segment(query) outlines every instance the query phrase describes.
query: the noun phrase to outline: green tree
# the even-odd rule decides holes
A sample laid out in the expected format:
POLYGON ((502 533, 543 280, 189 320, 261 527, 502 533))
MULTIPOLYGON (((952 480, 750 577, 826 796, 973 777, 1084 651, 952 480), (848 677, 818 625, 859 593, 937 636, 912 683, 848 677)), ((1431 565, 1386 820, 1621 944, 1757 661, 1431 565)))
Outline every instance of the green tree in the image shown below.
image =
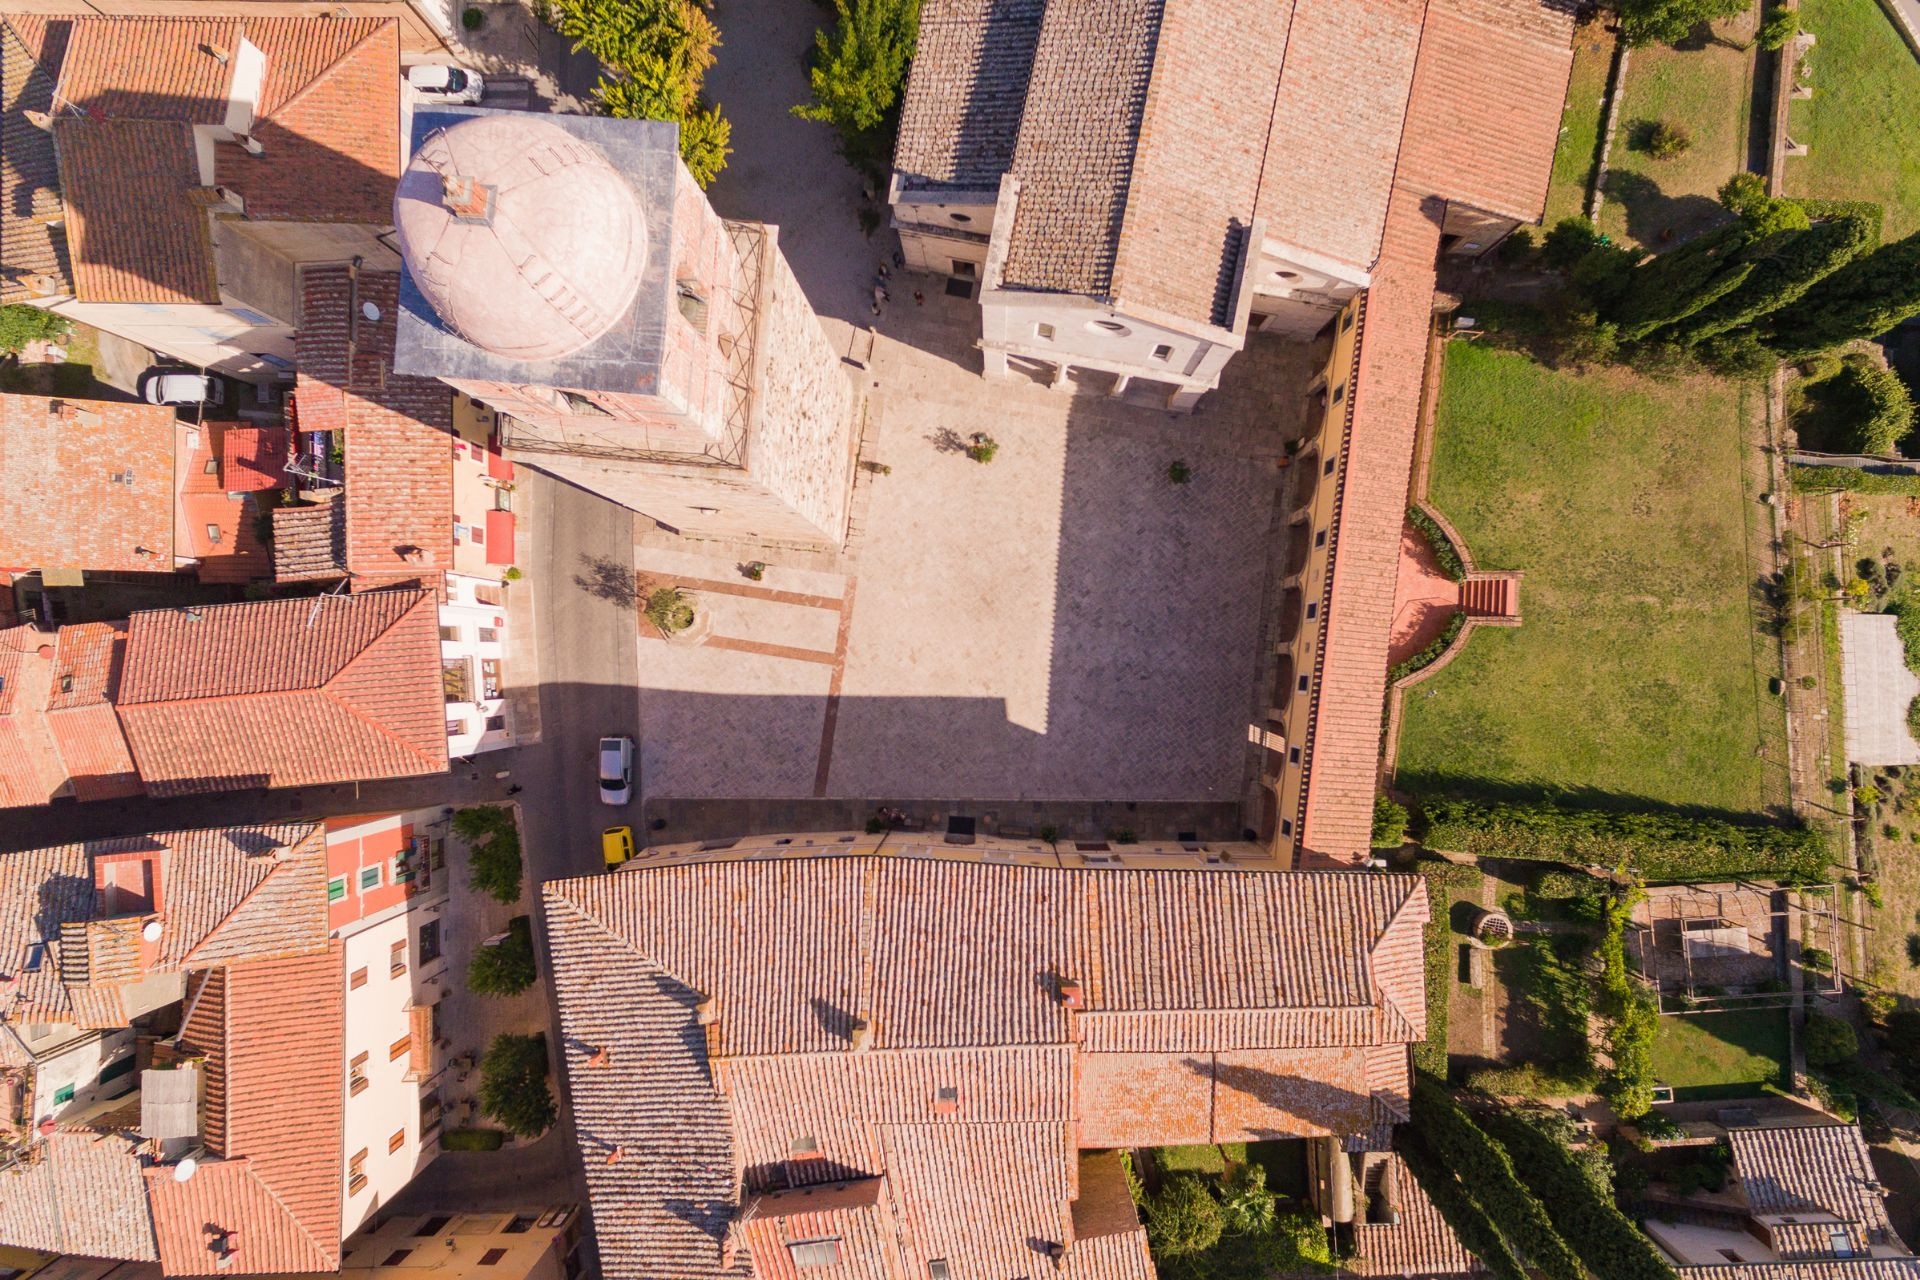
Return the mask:
POLYGON ((1542 261, 1548 268, 1556 270, 1572 270, 1589 251, 1604 241, 1589 219, 1583 217, 1568 217, 1560 220, 1546 232, 1542 245, 1542 261))
POLYGON ((1624 341, 1639 341, 1666 326, 1682 321, 1740 286, 1754 266, 1743 254, 1751 239, 1745 222, 1736 222, 1706 233, 1672 251, 1649 258, 1631 271, 1626 288, 1605 317, 1618 324, 1620 336, 1624 341))
POLYGON ((1384 795, 1377 795, 1374 804, 1371 845, 1375 848, 1397 849, 1404 843, 1409 819, 1408 811, 1404 806, 1384 795))
POLYGON ((1800 298, 1817 283, 1870 247, 1875 231, 1872 222, 1862 214, 1844 212, 1804 231, 1786 232, 1776 249, 1758 261, 1740 284, 1674 327, 1673 339, 1689 345, 1746 326, 1800 298))
POLYGON ((495 944, 478 947, 470 961, 467 976, 467 987, 476 994, 506 996, 517 994, 531 986, 537 977, 537 965, 528 916, 519 916, 510 922, 504 938, 495 944))
POLYGON ((1805 1050, 1808 1063, 1814 1067, 1833 1067, 1852 1062, 1857 1057, 1859 1048, 1857 1035, 1852 1025, 1844 1020, 1816 1012, 1809 1012, 1805 1028, 1805 1050))
POLYGON ((476 806, 457 811, 452 821, 453 832, 469 847, 471 886, 503 903, 516 903, 520 899, 523 869, 519 836, 512 811, 500 806, 476 806))
POLYGON ((547 1080, 548 1072, 544 1035, 497 1034, 482 1060, 479 1096, 482 1111, 510 1131, 525 1138, 539 1135, 552 1125, 558 1112, 547 1080))
POLYGON ((1780 50, 1799 33, 1800 26, 1798 11, 1773 6, 1768 11, 1757 33, 1756 42, 1760 48, 1770 51, 1780 50))
POLYGON ((670 121, 679 126, 679 150, 689 170, 704 188, 724 167, 729 153, 730 127, 717 110, 701 101, 700 88, 705 72, 712 66, 719 33, 702 5, 692 0, 554 0, 554 28, 574 41, 574 49, 592 54, 607 70, 594 91, 601 110, 613 117, 670 121))
POLYGON ((62 337, 70 331, 71 325, 67 319, 50 311, 27 305, 0 306, 0 354, 15 354, 31 342, 62 337))
POLYGON ((812 100, 792 108, 794 115, 832 125, 840 134, 842 148, 852 162, 865 169, 885 164, 891 149, 897 106, 917 40, 920 0, 834 0, 837 20, 833 29, 816 32, 814 63, 809 72, 812 100))
POLYGON ((1748 10, 1751 0, 1615 0, 1622 35, 1629 45, 1639 46, 1654 43, 1674 43, 1686 38, 1702 23, 1738 16, 1748 10))
POLYGON ((1177 1257, 1201 1253, 1213 1247, 1220 1239, 1226 1225, 1221 1206, 1200 1178, 1192 1174, 1179 1174, 1168 1179, 1146 1206, 1146 1226, 1155 1254, 1177 1257))
POLYGON ((1785 359, 1798 359, 1834 348, 1852 340, 1877 337, 1920 311, 1920 232, 1860 255, 1809 288, 1798 300, 1770 314, 1760 336, 1785 359))
POLYGON ((1759 174, 1743 170, 1733 174, 1719 189, 1718 197, 1721 204, 1736 215, 1744 216, 1768 198, 1765 179, 1759 174))

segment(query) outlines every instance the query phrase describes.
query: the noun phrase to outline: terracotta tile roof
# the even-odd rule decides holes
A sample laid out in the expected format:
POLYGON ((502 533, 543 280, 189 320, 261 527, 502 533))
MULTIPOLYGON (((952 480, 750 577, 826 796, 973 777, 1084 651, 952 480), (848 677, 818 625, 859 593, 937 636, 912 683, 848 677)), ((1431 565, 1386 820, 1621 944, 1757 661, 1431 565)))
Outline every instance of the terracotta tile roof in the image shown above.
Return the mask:
POLYGON ((233 18, 77 17, 70 21, 70 36, 58 86, 63 99, 100 118, 220 125, 225 121, 241 36, 241 23, 233 18), (214 48, 227 54, 224 60, 214 55, 214 48))
POLYGON ((1431 0, 1415 81, 1413 116, 1419 132, 1410 135, 1399 175, 1402 181, 1474 207, 1531 222, 1542 216, 1572 61, 1572 4, 1543 0, 1431 0))
POLYGON ((268 489, 266 468, 275 467, 271 446, 259 444, 257 437, 278 438, 281 458, 284 462, 286 434, 283 430, 245 427, 237 423, 206 423, 196 433, 182 431, 179 512, 181 553, 199 560, 193 572, 204 583, 242 583, 271 576, 272 554, 260 539, 256 525, 261 500, 271 500, 273 495, 246 491, 268 489), (257 466, 245 461, 250 452, 257 458, 257 466), (184 441, 195 441, 190 451, 184 441))
POLYGON ((55 1253, 152 1262, 158 1255, 145 1197, 136 1136, 75 1130, 52 1133, 35 1148, 39 1155, 0 1178, 0 1240, 16 1247, 55 1253))
POLYGON ((186 1185, 150 1173, 153 1218, 163 1266, 169 1275, 213 1274, 217 1268, 203 1229, 210 1222, 237 1231, 240 1252, 233 1264, 255 1273, 331 1271, 339 1266, 344 1161, 342 1132, 345 1019, 343 954, 337 941, 327 950, 297 957, 239 962, 210 977, 195 1006, 195 1022, 182 1042, 206 1054, 209 1148, 228 1158, 206 1166, 186 1185))
POLYGON ((71 568, 92 571, 172 572, 174 565, 174 410, 157 406, 0 393, 0 549, 10 568, 71 568))
POLYGON ((737 1230, 761 1280, 804 1280, 813 1276, 831 1276, 835 1280, 900 1280, 891 1264, 890 1243, 897 1231, 890 1209, 882 1195, 884 1179, 873 1177, 845 1183, 801 1187, 758 1195, 743 1208, 737 1230), (799 1266, 795 1263, 790 1246, 827 1239, 840 1241, 838 1267, 799 1266))
MULTIPOLYGON (((1370 268, 1378 254, 1399 150, 1427 0, 1298 0, 1286 43, 1287 59, 1277 82, 1256 206, 1270 237, 1362 269, 1370 268)), ((1462 142, 1477 143, 1477 133, 1462 142)))
POLYGON ((230 143, 218 146, 215 166, 221 182, 242 194, 249 219, 356 222, 383 226, 390 222, 400 163, 400 111, 399 30, 396 20, 363 18, 325 19, 247 19, 246 33, 268 53, 268 72, 260 119, 252 131, 265 150, 257 157, 230 143))
POLYGON ((345 435, 345 561, 358 591, 401 582, 441 587, 443 572, 452 566, 452 390, 436 379, 396 374, 392 368, 399 285, 398 273, 361 271, 355 287, 345 267, 308 269, 303 273, 302 326, 297 339, 298 384, 296 391, 304 431, 327 429, 329 406, 337 406, 345 435), (350 322, 351 299, 379 307, 380 319, 350 322))
POLYGON ((1020 183, 1018 204, 1007 244, 1003 281, 1009 287, 1110 296, 1130 173, 1160 26, 1161 0, 1090 0, 1085 3, 1047 5, 1035 51, 1029 91, 1014 153, 1013 170, 1020 183))
POLYGON ((447 763, 435 599, 422 591, 393 591, 134 613, 119 708, 137 766, 150 794, 171 795, 414 775, 442 771, 447 763))
POLYGON ((83 301, 143 303, 220 303, 210 224, 196 164, 191 125, 182 122, 60 117, 54 126, 76 297, 83 301))
POLYGON ((286 482, 286 468, 289 458, 289 436, 285 428, 248 426, 232 423, 217 425, 221 454, 219 479, 224 490, 230 492, 245 492, 282 488, 286 482))
POLYGON ((918 39, 903 102, 894 167, 918 186, 937 185, 993 191, 1011 165, 1045 5, 1043 0, 927 0, 920 10, 918 39))
POLYGON ((0 304, 15 304, 46 293, 67 293, 71 284, 65 228, 62 224, 57 161, 52 136, 29 119, 27 112, 52 114, 54 80, 40 65, 18 29, 24 26, 43 36, 44 20, 0 15, 0 304), (29 288, 28 277, 41 277, 42 285, 29 288))
POLYGON ((1387 1155, 1383 1177, 1390 1178, 1400 1221, 1390 1224, 1356 1221, 1354 1226, 1355 1256, 1343 1262, 1343 1269, 1358 1275, 1373 1277, 1431 1277, 1470 1274, 1485 1269, 1461 1244, 1423 1189, 1397 1156, 1387 1155))
POLYGON ((280 582, 334 579, 345 577, 345 504, 335 493, 325 493, 313 505, 275 508, 272 514, 274 533, 272 548, 274 578, 280 582))
POLYGON ((143 791, 113 705, 124 660, 126 626, 124 622, 76 624, 62 627, 58 633, 47 721, 75 797, 83 801, 137 795, 143 791))
POLYGON ((0 808, 47 804, 65 783, 66 774, 44 710, 54 684, 52 658, 39 650, 50 647, 54 638, 27 625, 0 631, 0 808))
POLYGON ((1920 1280, 1920 1257, 1883 1257, 1878 1258, 1828 1259, 1760 1262, 1704 1266, 1683 1266, 1676 1269, 1687 1280, 1920 1280))
MULTIPOLYGON (((720 1245, 741 1174, 747 1192, 884 1175, 901 1275, 925 1274, 925 1259, 946 1256, 960 1273, 1026 1274, 1034 1240, 1067 1242, 1077 1147, 1280 1131, 1344 1135, 1371 1129, 1376 1078, 1404 1101, 1405 1075, 1377 1066, 1368 1051, 1393 1034, 1401 1059, 1421 1012, 1417 949, 1413 984, 1381 968, 1404 963, 1387 935, 1426 919, 1424 890, 1412 877, 1029 868, 922 858, 852 856, 651 866, 546 886, 549 933, 573 1096, 604 1262, 613 1280, 655 1274, 669 1257, 680 1275, 723 1275, 720 1245), (1388 985, 1413 991, 1414 1009, 1389 1015, 1388 985), (1067 978, 1080 983, 1079 1012, 1069 1012, 1058 993, 1067 978), (1116 1039, 1134 1048, 1124 1055, 1095 1048, 1116 1039), (803 1136, 811 1157, 793 1158, 803 1136)), ((1140 1235, 1071 1244, 1062 1262, 1069 1274, 1150 1276, 1140 1235)), ((781 1272, 755 1254, 756 1273, 781 1272)))
POLYGON ((1849 1124, 1800 1127, 1733 1130, 1728 1134, 1738 1185, 1753 1213, 1771 1225, 1783 1254, 1832 1254, 1830 1234, 1836 1223, 1852 1228, 1853 1247, 1864 1252, 1869 1244, 1883 1242, 1892 1229, 1884 1203, 1886 1192, 1874 1170, 1860 1129, 1849 1124), (1816 1224, 1783 1221, 1811 1217, 1824 1219, 1816 1224))

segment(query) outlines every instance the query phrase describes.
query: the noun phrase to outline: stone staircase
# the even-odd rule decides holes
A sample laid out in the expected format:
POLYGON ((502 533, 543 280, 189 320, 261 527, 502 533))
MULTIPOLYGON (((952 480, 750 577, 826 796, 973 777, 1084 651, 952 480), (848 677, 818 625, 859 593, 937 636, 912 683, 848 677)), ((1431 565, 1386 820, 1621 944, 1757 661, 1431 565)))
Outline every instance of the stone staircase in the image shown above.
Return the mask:
POLYGON ((1460 585, 1460 606, 1469 617, 1487 623, 1515 625, 1520 621, 1519 602, 1519 575, 1508 573, 1471 573, 1460 585))

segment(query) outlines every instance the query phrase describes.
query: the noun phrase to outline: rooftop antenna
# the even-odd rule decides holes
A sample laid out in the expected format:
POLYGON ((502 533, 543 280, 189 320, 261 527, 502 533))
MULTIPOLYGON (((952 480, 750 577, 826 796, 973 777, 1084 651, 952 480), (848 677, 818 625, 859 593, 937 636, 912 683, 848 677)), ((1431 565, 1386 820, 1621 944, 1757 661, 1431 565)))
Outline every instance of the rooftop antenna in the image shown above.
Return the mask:
POLYGON ((348 585, 348 581, 343 579, 336 587, 328 589, 314 598, 314 604, 304 625, 310 628, 314 624, 325 600, 338 592, 346 592, 348 585))

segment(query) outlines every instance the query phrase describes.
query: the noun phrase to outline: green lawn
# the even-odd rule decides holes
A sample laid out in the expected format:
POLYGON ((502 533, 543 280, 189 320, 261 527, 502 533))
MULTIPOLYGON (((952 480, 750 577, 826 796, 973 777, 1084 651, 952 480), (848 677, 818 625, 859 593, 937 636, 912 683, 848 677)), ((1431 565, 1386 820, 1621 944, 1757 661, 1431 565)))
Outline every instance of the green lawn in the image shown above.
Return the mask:
POLYGON ((1781 734, 1784 714, 1768 693, 1747 592, 1757 572, 1747 557, 1747 521, 1765 517, 1742 475, 1741 422, 1747 394, 1733 384, 1705 378, 1659 384, 1616 369, 1581 375, 1552 371, 1519 354, 1456 341, 1447 347, 1430 488, 1431 501, 1455 524, 1480 569, 1522 569, 1519 628, 1478 627, 1456 661, 1406 692, 1396 780, 1401 788, 1543 795, 1562 789, 1749 813, 1779 798, 1785 779, 1756 752, 1781 734))
POLYGON ((1885 207, 1884 239, 1893 240, 1920 230, 1920 64, 1875 0, 1802 0, 1802 25, 1819 39, 1807 60, 1816 96, 1790 105, 1790 136, 1808 146, 1810 154, 1785 161, 1789 194, 1877 201, 1885 207))
POLYGON ((1600 229, 1619 239, 1656 250, 1684 240, 1730 217, 1717 203, 1717 190, 1733 172, 1746 168, 1753 54, 1732 45, 1748 38, 1755 27, 1755 12, 1713 26, 1719 38, 1700 48, 1645 47, 1633 50, 1623 82, 1619 124, 1611 150, 1600 229), (1691 147, 1680 157, 1657 161, 1638 145, 1646 130, 1658 121, 1682 128, 1692 137, 1691 147))
POLYGON ((1759 1095, 1764 1084, 1783 1085, 1788 1051, 1787 1011, 1771 1009, 1660 1017, 1654 1053, 1656 1083, 1673 1086, 1677 1102, 1759 1095))
POLYGON ((1547 229, 1563 218, 1584 215, 1604 120, 1605 94, 1616 43, 1600 21, 1582 25, 1576 32, 1573 61, 1543 221, 1547 229))

